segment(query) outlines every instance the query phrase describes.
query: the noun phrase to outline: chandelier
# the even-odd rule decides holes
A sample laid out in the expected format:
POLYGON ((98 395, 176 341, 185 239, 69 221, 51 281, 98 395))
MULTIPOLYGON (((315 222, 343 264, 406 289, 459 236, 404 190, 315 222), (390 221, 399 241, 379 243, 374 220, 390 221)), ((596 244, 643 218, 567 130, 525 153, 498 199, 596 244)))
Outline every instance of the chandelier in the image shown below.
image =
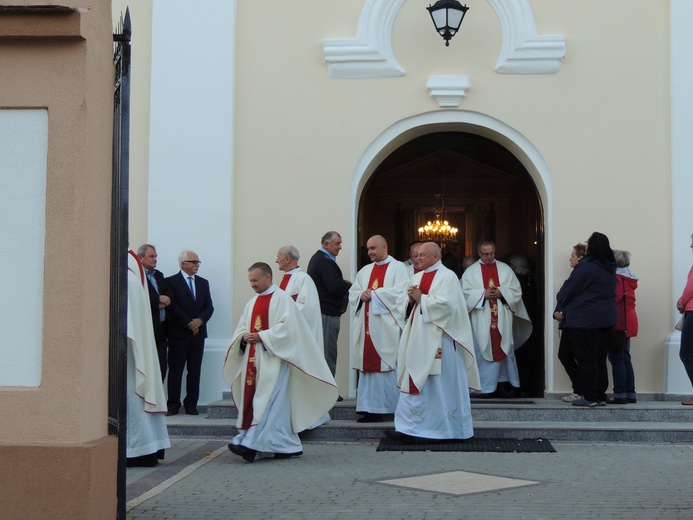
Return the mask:
POLYGON ((458 228, 453 226, 445 218, 446 216, 444 198, 439 194, 435 194, 436 197, 441 199, 441 205, 435 209, 435 219, 432 221, 428 221, 426 225, 418 229, 419 236, 422 240, 435 242, 442 244, 455 241, 458 232, 458 228))

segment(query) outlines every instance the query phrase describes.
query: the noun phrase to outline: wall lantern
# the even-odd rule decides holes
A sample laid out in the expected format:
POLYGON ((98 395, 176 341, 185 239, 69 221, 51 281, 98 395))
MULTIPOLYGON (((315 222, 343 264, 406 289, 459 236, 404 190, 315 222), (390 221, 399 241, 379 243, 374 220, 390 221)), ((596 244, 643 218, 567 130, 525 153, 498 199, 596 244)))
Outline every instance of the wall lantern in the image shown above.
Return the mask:
POLYGON ((466 5, 462 6, 457 0, 439 0, 434 4, 427 7, 437 31, 445 40, 445 45, 449 47, 449 41, 457 32, 468 9, 466 5))

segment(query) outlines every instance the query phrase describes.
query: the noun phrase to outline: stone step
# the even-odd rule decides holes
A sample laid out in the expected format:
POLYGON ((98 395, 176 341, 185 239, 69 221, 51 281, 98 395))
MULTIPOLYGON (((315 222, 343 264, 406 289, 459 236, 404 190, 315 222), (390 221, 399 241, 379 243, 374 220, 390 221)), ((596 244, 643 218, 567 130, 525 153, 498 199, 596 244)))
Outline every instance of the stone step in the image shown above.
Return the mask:
MULTIPOLYGON (((610 405, 588 409, 577 407, 559 400, 549 399, 498 400, 472 399, 472 417, 474 421, 537 421, 560 422, 580 422, 584 420, 586 412, 590 413, 589 422, 684 422, 693 423, 693 407, 686 407, 677 402, 655 401, 642 401, 638 403, 625 405, 610 405)), ((207 404, 207 417, 211 419, 232 419, 237 417, 237 410, 230 398, 207 404)), ((329 415, 334 420, 355 420, 360 416, 355 413, 355 400, 345 400, 335 404, 329 415)))
MULTIPOLYGON (((677 402, 655 401, 641 401, 635 404, 620 405, 592 408, 579 408, 555 399, 505 400, 491 400, 473 399, 472 406, 475 436, 485 438, 545 438, 551 440, 564 440, 598 442, 652 442, 693 443, 693 407, 685 407, 677 402)), ((307 441, 375 442, 383 436, 385 429, 394 427, 393 421, 377 423, 356 423, 355 400, 345 400, 336 404, 331 413, 332 420, 325 425, 301 433, 301 438, 307 441)), ((212 437, 230 440, 236 433, 235 425, 237 412, 230 398, 207 404, 205 415, 201 406, 199 416, 178 415, 167 418, 169 434, 173 436, 198 437, 212 437)))

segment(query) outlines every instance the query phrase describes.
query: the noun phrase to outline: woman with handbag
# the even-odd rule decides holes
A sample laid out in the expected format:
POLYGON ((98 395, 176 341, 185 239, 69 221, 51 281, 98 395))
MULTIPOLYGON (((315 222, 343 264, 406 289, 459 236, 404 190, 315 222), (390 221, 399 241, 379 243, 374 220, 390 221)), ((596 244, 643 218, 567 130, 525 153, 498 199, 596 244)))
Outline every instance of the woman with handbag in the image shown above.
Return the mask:
POLYGON ((613 388, 613 397, 607 400, 607 404, 624 404, 637 402, 635 388, 634 370, 631 362, 630 347, 630 339, 638 334, 638 320, 635 308, 635 291, 638 285, 638 278, 629 270, 630 260, 630 253, 626 251, 614 250, 614 255, 617 267, 616 274, 617 281, 616 288, 616 301, 617 321, 611 336, 611 340, 608 351, 608 358, 612 366, 613 388))

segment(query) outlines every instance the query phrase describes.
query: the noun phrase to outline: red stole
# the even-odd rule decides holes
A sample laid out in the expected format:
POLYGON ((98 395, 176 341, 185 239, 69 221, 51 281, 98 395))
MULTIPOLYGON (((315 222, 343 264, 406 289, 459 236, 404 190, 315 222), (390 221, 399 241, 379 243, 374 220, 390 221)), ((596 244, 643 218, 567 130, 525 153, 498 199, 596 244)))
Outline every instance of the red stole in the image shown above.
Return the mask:
MULTIPOLYGON (((429 293, 432 282, 437 270, 434 270, 429 272, 425 272, 422 276, 421 280, 418 286, 422 293, 427 295, 429 293)), ((409 394, 415 395, 419 394, 420 390, 416 387, 413 381, 410 376, 409 386, 410 390, 409 394)), ((436 355, 435 359, 441 359, 442 355, 442 351, 439 345, 436 355)), ((416 309, 412 310, 412 314, 416 311, 414 310, 416 309)))
MULTIPOLYGON (((381 372, 381 359, 372 341, 370 333, 370 302, 365 302, 364 311, 364 323, 365 331, 363 361, 363 372, 381 372)), ((368 287, 373 291, 384 286, 384 281, 389 262, 381 265, 374 264, 368 284, 368 287)))
MULTIPOLYGON (((246 430, 252 425, 253 413, 253 400, 256 390, 257 376, 256 357, 255 359, 256 347, 255 343, 247 344, 248 352, 246 371, 246 378, 243 396, 243 418, 241 429, 246 430)), ((269 307, 272 293, 257 297, 251 316, 250 331, 256 333, 269 328, 269 307)))
MULTIPOLYGON (((286 287, 287 287, 289 282, 292 275, 289 273, 285 273, 280 284, 279 288, 282 290, 286 291, 286 287)), ((295 302, 297 299, 298 294, 293 294, 295 295, 290 295, 295 302)))
MULTIPOLYGON (((498 327, 498 299, 488 299, 491 313, 490 336, 492 349, 493 361, 497 362, 505 360, 507 356, 502 349, 501 344, 502 337, 498 327)), ((499 278, 496 262, 489 265, 481 263, 481 269, 484 289, 499 286, 499 278)))

